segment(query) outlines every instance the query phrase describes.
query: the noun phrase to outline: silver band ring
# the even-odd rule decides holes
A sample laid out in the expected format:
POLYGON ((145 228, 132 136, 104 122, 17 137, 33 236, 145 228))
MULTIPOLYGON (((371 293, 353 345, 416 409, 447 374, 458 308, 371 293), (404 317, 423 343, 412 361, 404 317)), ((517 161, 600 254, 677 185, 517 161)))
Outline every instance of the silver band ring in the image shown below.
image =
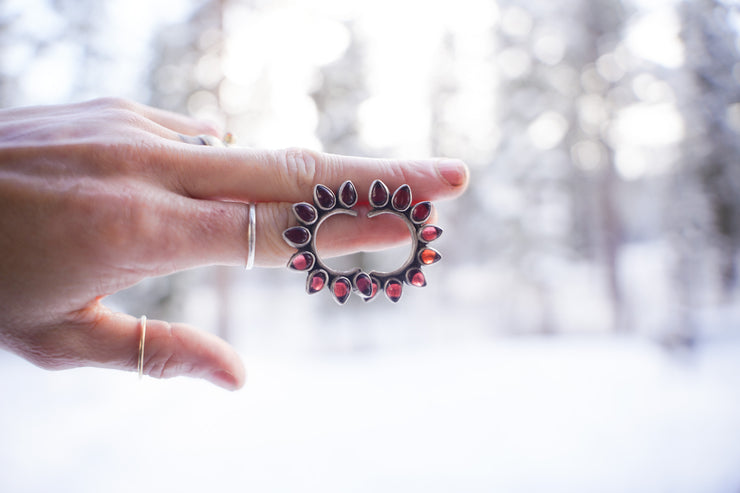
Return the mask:
MULTIPOLYGON (((250 270, 254 267, 256 240, 256 204, 248 203, 248 227, 247 232, 248 252, 245 269, 250 270)), ((236 140, 232 133, 228 133, 224 136, 223 140, 208 134, 202 134, 195 137, 200 140, 202 145, 217 147, 226 147, 234 144, 236 140)))
POLYGON ((340 187, 337 194, 323 184, 315 185, 313 195, 314 205, 304 202, 293 204, 293 212, 300 225, 286 229, 283 233, 283 239, 290 245, 298 250, 287 263, 291 270, 308 272, 306 291, 312 295, 327 286, 338 304, 345 304, 354 290, 364 301, 372 301, 380 290, 384 291, 388 299, 395 303, 401 298, 404 283, 416 287, 426 286, 426 279, 421 268, 440 261, 441 255, 435 249, 428 247, 428 243, 440 237, 443 229, 427 223, 432 213, 432 205, 429 201, 420 202, 412 206, 411 188, 407 184, 401 185, 392 195, 382 180, 375 180, 369 190, 370 211, 366 216, 370 218, 383 214, 395 215, 404 221, 411 233, 412 247, 410 255, 401 267, 391 272, 372 271, 368 273, 359 268, 344 272, 337 271, 327 266, 318 254, 316 242, 317 232, 324 221, 333 215, 342 214, 354 216, 359 214, 352 208, 358 203, 358 195, 352 182, 347 180, 340 187))
POLYGON ((143 377, 144 363, 144 353, 146 333, 146 327, 147 319, 145 315, 142 315, 139 321, 140 331, 140 337, 138 351, 137 366, 139 378, 143 377))
POLYGON ((256 204, 249 203, 251 204, 247 204, 249 209, 248 216, 247 240, 248 244, 248 253, 245 270, 251 270, 254 266, 256 242, 256 204))

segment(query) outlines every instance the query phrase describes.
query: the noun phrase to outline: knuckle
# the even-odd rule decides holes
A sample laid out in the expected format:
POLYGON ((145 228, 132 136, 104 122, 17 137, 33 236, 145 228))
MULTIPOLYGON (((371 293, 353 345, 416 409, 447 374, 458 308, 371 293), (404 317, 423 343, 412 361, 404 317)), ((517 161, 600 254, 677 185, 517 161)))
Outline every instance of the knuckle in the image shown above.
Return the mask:
POLYGON ((124 98, 118 97, 112 97, 111 96, 94 99, 90 101, 90 105, 96 108, 117 109, 122 109, 132 111, 134 111, 136 104, 129 100, 124 98))
POLYGON ((314 151, 308 149, 297 147, 292 147, 281 151, 280 159, 285 175, 284 179, 288 182, 292 182, 296 185, 298 190, 312 189, 317 173, 317 169, 320 158, 320 154, 314 151))
POLYGON ((148 375, 155 378, 169 378, 190 373, 193 368, 193 364, 183 359, 181 355, 175 349, 178 344, 178 334, 174 326, 168 322, 156 322, 162 324, 161 329, 157 331, 155 336, 146 343, 144 355, 144 372, 148 375), (148 352, 147 347, 151 348, 148 352))
POLYGON ((109 177, 113 176, 126 177, 138 176, 164 168, 164 164, 166 153, 170 152, 165 143, 154 138, 146 131, 136 127, 138 116, 121 115, 113 117, 117 119, 117 128, 112 129, 118 136, 107 139, 98 139, 79 146, 78 152, 82 165, 94 176, 109 177))
POLYGON ((107 120, 115 124, 139 128, 144 127, 148 120, 143 116, 136 112, 134 108, 122 107, 108 107, 101 111, 101 115, 107 120))
POLYGON ((89 103, 96 115, 92 121, 101 126, 108 126, 112 125, 117 128, 121 126, 133 126, 139 128, 144 127, 149 120, 142 114, 141 105, 132 101, 123 98, 113 97, 105 97, 94 100, 89 103))
POLYGON ((156 378, 166 378, 177 375, 173 364, 174 358, 174 352, 167 350, 161 350, 149 355, 145 355, 144 370, 147 375, 156 378))
POLYGON ((411 183, 415 172, 410 167, 408 161, 404 161, 391 159, 385 161, 384 170, 389 178, 389 182, 395 182, 400 184, 407 183, 411 183))

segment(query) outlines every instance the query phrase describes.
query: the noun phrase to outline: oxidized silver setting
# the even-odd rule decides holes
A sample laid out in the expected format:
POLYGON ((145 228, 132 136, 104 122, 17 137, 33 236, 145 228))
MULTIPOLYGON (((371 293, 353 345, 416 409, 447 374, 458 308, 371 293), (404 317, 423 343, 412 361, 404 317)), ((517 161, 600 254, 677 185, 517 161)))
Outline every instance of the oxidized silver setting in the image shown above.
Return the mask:
POLYGON ((353 183, 347 179, 340 187, 336 194, 327 186, 318 184, 313 189, 313 204, 302 202, 293 204, 292 210, 300 225, 286 229, 283 233, 284 240, 297 250, 288 263, 290 269, 308 273, 305 290, 310 294, 315 294, 327 286, 335 299, 340 305, 346 303, 354 291, 366 302, 375 299, 381 289, 390 301, 399 302, 405 284, 418 287, 426 286, 426 279, 421 267, 438 262, 441 258, 440 253, 427 245, 441 236, 442 229, 426 222, 432 214, 432 204, 427 201, 412 205, 412 195, 410 187, 406 184, 402 185, 391 194, 386 185, 380 180, 375 180, 371 185, 368 197, 371 209, 366 216, 370 218, 383 214, 392 214, 402 219, 409 229, 412 240, 411 253, 402 266, 391 272, 372 271, 367 273, 358 268, 346 272, 336 271, 327 266, 317 253, 316 244, 317 231, 325 220, 339 213, 356 217, 358 213, 353 208, 358 202, 358 195, 353 183))

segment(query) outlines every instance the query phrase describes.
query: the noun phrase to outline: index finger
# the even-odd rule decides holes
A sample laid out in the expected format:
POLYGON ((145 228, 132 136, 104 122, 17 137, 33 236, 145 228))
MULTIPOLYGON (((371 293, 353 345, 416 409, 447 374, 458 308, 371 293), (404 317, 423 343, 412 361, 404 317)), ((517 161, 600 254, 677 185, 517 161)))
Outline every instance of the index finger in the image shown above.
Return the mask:
POLYGON ((366 197, 372 182, 377 179, 381 180, 392 190, 406 183, 412 188, 415 200, 433 200, 456 197, 464 191, 468 182, 468 169, 462 161, 442 158, 421 160, 379 159, 342 156, 295 148, 272 151, 238 148, 216 148, 204 146, 192 146, 173 166, 178 174, 178 182, 183 192, 192 197, 212 199, 226 199, 250 202, 295 202, 306 200, 312 196, 314 186, 319 183, 336 190, 345 180, 352 180, 361 197, 366 197))

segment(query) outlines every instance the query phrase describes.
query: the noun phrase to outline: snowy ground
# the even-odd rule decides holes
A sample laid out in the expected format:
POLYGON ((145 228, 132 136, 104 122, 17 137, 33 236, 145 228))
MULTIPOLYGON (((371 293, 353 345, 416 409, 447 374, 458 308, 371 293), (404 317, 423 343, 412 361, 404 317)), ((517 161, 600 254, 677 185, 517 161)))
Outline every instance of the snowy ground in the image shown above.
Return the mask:
POLYGON ((740 489, 740 340, 707 342, 691 354, 674 356, 643 340, 602 336, 555 338, 495 338, 442 345, 362 353, 251 354, 244 352, 250 376, 244 390, 231 394, 199 381, 138 379, 132 374, 86 369, 54 373, 42 371, 7 353, 0 353, 0 492, 250 491, 255 492, 602 492, 737 493, 740 489))

